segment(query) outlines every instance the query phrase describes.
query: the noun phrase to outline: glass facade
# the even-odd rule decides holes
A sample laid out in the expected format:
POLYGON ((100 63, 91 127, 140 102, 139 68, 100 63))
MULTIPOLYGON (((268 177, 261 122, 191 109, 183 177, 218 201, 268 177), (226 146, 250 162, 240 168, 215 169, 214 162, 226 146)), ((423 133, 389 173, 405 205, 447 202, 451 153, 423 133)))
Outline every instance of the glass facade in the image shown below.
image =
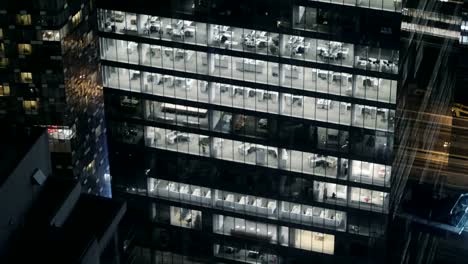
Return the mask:
MULTIPOLYGON (((213 257, 251 263, 279 263, 283 262, 282 249, 326 255, 342 255, 348 236, 364 240, 382 236, 389 207, 392 167, 394 126, 400 51, 368 42, 336 39, 320 34, 332 30, 335 23, 347 23, 348 15, 343 13, 343 21, 337 22, 334 16, 320 8, 292 5, 291 10, 291 24, 281 29, 282 21, 274 21, 277 27, 235 26, 227 19, 194 21, 196 16, 161 16, 98 8, 101 67, 108 120, 108 130, 115 153, 115 160, 125 161, 128 154, 142 169, 134 175, 116 176, 119 188, 124 192, 148 196, 164 205, 171 204, 165 211, 171 216, 163 223, 209 234, 214 237, 209 249, 213 257)), ((391 11, 399 10, 399 1, 321 1, 331 3, 391 11)))

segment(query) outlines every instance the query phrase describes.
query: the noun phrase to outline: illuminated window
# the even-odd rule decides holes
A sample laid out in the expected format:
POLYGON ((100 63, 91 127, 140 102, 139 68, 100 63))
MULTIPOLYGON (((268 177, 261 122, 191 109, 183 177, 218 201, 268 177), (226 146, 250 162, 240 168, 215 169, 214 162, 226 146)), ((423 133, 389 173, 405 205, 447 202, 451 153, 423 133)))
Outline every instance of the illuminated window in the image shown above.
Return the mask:
POLYGON ((30 55, 32 52, 32 48, 31 44, 18 44, 18 53, 21 55, 30 55))
POLYGON ((16 23, 19 25, 31 25, 31 15, 27 14, 19 14, 17 15, 16 16, 16 23))
POLYGON ((0 53, 3 53, 4 51, 4 44, 2 43, 0 43, 0 53))
POLYGON ((85 170, 89 173, 95 173, 95 162, 94 160, 92 161, 84 168, 82 169, 85 170))
POLYGON ((0 68, 4 68, 7 67, 9 60, 8 62, 8 58, 0 58, 0 68))
POLYGON ((201 229, 202 217, 202 212, 197 210, 188 209, 184 208, 171 206, 170 209, 170 221, 171 225, 187 228, 196 229, 201 229))
POLYGON ((60 35, 59 31, 51 30, 44 30, 40 32, 40 39, 44 41, 60 41, 60 35))
POLYGON ((20 75, 20 81, 24 83, 32 83, 32 73, 30 72, 21 72, 20 75))
POLYGON ((9 96, 10 94, 10 88, 8 84, 1 85, 0 83, 0 96, 9 96))
POLYGON ((316 232, 301 229, 291 228, 289 234, 295 234, 289 237, 289 244, 294 247, 306 250, 318 252, 332 255, 334 254, 335 236, 333 235, 316 232))
POLYGON ((26 114, 37 114, 38 112, 38 106, 37 101, 33 100, 25 100, 27 101, 23 101, 23 108, 26 114))
POLYGON ((0 28, 0 38, 3 38, 3 30, 4 29, 0 28))
POLYGON ((81 10, 79 11, 71 18, 72 24, 74 26, 76 26, 81 22, 82 12, 81 10))

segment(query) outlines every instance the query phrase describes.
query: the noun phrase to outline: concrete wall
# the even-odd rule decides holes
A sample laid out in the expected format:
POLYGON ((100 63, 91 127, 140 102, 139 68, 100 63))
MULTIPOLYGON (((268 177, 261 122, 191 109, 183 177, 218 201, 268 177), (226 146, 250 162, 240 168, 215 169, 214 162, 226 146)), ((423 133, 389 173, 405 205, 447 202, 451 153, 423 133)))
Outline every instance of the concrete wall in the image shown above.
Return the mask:
POLYGON ((4 254, 3 250, 6 250, 7 241, 15 230, 22 225, 24 215, 29 209, 39 194, 42 187, 33 180, 32 176, 37 169, 41 170, 43 174, 47 177, 51 174, 51 167, 48 146, 48 137, 45 131, 31 148, 30 151, 26 154, 12 173, 0 187, 0 256, 4 254))

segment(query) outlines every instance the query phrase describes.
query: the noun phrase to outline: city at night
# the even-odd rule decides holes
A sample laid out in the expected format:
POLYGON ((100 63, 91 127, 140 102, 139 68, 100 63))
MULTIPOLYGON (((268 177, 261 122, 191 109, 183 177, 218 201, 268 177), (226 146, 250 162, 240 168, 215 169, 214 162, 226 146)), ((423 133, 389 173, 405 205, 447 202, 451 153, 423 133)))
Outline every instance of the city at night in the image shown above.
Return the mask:
POLYGON ((0 263, 153 264, 309 264, 468 264, 468 0, 34 0, 0 0, 0 263))

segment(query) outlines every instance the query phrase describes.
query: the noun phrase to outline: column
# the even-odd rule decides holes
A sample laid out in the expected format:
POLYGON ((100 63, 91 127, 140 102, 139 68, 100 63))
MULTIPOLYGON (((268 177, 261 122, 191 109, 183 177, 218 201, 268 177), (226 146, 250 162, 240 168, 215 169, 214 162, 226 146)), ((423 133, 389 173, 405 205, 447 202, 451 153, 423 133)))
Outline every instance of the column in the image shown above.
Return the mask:
POLYGON ((214 55, 208 52, 206 58, 207 58, 208 74, 208 75, 212 76, 214 72, 215 68, 214 55))
POLYGON ((207 82, 207 88, 206 92, 208 93, 209 103, 212 104, 215 102, 216 98, 216 93, 215 84, 214 86, 213 82, 207 82))
POLYGON ((147 15, 144 15, 136 14, 137 30, 138 34, 143 34, 145 33, 149 34, 149 28, 146 33, 145 31, 145 25, 147 21, 142 17, 147 15))
POLYGON ((351 104, 351 109, 350 107, 351 115, 351 125, 355 125, 356 120, 357 116, 356 118, 356 112, 357 112, 356 110, 355 112, 356 106, 355 104, 351 104))
POLYGON ((279 93, 279 98, 278 109, 279 107, 278 112, 279 114, 283 114, 285 102, 285 97, 284 93, 280 92, 282 93, 279 93))
MULTIPOLYGON (((283 86, 285 79, 285 68, 284 70, 285 65, 284 65, 280 63, 279 62, 278 72, 279 82, 279 86, 283 86)), ((288 83, 288 87, 292 86, 291 85, 291 83, 288 83)))
POLYGON ((209 46, 211 45, 211 42, 213 38, 212 26, 210 23, 206 23, 207 40, 208 47, 209 46))

